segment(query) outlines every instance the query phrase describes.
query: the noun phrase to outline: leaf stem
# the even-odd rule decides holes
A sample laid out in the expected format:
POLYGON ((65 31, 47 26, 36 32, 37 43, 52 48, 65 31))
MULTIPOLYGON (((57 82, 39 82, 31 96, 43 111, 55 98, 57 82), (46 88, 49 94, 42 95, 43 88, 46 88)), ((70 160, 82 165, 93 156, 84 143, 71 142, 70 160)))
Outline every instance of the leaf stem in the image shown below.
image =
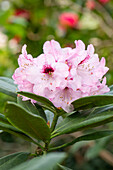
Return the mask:
POLYGON ((49 140, 46 144, 45 142, 44 154, 45 156, 47 154, 48 148, 50 142, 49 140))
POLYGON ((44 147, 38 143, 33 140, 32 142, 37 145, 44 151, 44 147))
POLYGON ((53 132, 57 123, 57 122, 59 115, 55 114, 54 115, 54 116, 51 127, 51 132, 53 132))
POLYGON ((75 139, 75 140, 72 141, 68 143, 55 147, 53 148, 51 148, 47 151, 52 151, 62 148, 69 146, 79 141, 75 139))

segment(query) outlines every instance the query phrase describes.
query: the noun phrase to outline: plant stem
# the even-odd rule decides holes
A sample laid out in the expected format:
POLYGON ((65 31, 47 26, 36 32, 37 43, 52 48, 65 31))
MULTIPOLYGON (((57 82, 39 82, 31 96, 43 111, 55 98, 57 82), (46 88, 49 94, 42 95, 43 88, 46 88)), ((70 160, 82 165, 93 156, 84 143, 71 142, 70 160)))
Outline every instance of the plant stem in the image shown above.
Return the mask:
MULTIPOLYGON (((54 130, 57 123, 58 117, 59 117, 55 112, 54 116, 50 130, 52 132, 54 130)), ((45 143, 44 152, 44 154, 46 154, 48 150, 50 141, 49 141, 45 143)))
POLYGON ((38 143, 34 141, 32 142, 37 145, 39 146, 37 147, 40 147, 43 151, 44 149, 44 147, 38 143))
POLYGON ((51 148, 47 151, 51 151, 55 150, 69 146, 79 141, 77 140, 79 139, 76 139, 70 142, 56 147, 52 148, 51 148))
POLYGON ((44 151, 45 149, 44 154, 45 156, 48 150, 49 142, 47 142, 46 144, 45 142, 45 146, 44 151))
POLYGON ((56 114, 54 114, 54 116, 51 127, 51 132, 53 132, 53 130, 54 130, 57 123, 58 117, 60 117, 56 114))

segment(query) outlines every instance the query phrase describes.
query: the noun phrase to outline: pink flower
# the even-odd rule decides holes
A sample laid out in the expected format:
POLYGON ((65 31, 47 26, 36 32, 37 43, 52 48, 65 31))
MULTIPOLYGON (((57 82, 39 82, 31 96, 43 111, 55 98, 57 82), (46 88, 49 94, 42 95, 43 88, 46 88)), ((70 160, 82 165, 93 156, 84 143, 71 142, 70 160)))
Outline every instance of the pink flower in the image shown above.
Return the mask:
POLYGON ((18 61, 19 66, 24 68, 30 64, 31 64, 31 63, 33 60, 32 56, 29 54, 27 54, 26 47, 28 46, 24 45, 22 48, 22 54, 19 56, 18 61))
POLYGON ((105 4, 109 2, 111 0, 98 0, 100 3, 105 4))
POLYGON ((55 57, 53 55, 49 54, 41 54, 37 59, 37 63, 39 63, 39 65, 38 66, 34 68, 34 70, 33 77, 31 73, 31 75, 29 81, 34 83, 34 85, 33 89, 34 93, 45 96, 44 91, 46 87, 50 90, 54 90, 57 88, 55 87, 60 87, 62 86, 62 82, 64 82, 66 77, 67 77, 69 73, 67 64, 55 61, 55 57))
POLYGON ((62 57, 62 48, 61 48, 59 43, 56 41, 52 40, 50 41, 46 41, 44 44, 43 48, 44 54, 49 54, 53 55, 54 58, 56 62, 62 57))
POLYGON ((53 92, 55 93, 50 93, 52 92, 47 89, 45 91, 47 99, 49 95, 49 99, 53 102, 56 107, 60 108, 60 107, 64 109, 66 112, 70 112, 73 111, 74 107, 73 109, 73 105, 71 105, 72 101, 73 101, 81 97, 82 97, 82 95, 80 91, 74 91, 73 89, 66 87, 64 89, 56 88, 57 89, 53 92))
POLYGON ((109 89, 106 84, 106 77, 104 77, 102 83, 98 82, 97 82, 96 86, 90 89, 90 94, 93 95, 100 95, 105 93, 105 91, 108 91, 109 93, 109 89))
POLYGON ((79 19, 78 15, 74 13, 69 12, 66 12, 62 13, 59 17, 59 23, 62 28, 66 29, 67 27, 74 28, 77 26, 79 19))
POLYGON ((87 54, 85 59, 81 61, 78 65, 77 72, 79 76, 80 76, 82 80, 82 84, 85 85, 89 85, 89 86, 94 84, 95 83, 99 80, 102 79, 103 75, 107 74, 105 73, 109 70, 106 66, 105 68, 105 60, 103 57, 99 63, 99 59, 97 54, 94 54, 94 47, 91 45, 89 45, 87 49, 87 54))
MULTIPOLYGON (((86 57, 87 52, 85 51, 85 47, 84 43, 80 40, 76 41, 75 40, 76 48, 72 49, 70 47, 70 50, 67 50, 71 52, 68 52, 68 55, 66 55, 65 60, 63 59, 67 64, 70 68, 70 71, 73 67, 76 68, 77 67, 79 63, 83 61, 86 57)), ((66 49, 65 47, 63 50, 66 49)))
MULTIPOLYGON (((77 47, 73 49, 70 47, 61 48, 60 44, 53 40, 45 42, 43 49, 44 53, 37 57, 38 58, 34 58, 29 54, 27 54, 26 49, 26 45, 23 46, 22 50, 22 54, 20 55, 18 60, 19 66, 15 71, 13 78, 16 84, 18 84, 18 89, 22 91, 26 91, 34 93, 45 97, 52 101, 55 106, 63 108, 66 112, 70 112, 74 109, 71 103, 76 100, 82 97, 94 95, 101 94, 105 93, 109 91, 109 89, 106 84, 106 77, 103 77, 109 69, 105 65, 105 59, 103 58, 99 61, 98 55, 94 53, 94 48, 91 43, 85 50, 85 44, 81 40, 75 41, 76 46, 77 47)), ((29 99, 23 96, 23 100, 29 100, 29 99)), ((34 103, 36 101, 30 100, 34 103)))
MULTIPOLYGON (((18 84, 18 89, 21 91, 33 92, 33 84, 27 80, 27 75, 26 77, 27 69, 28 69, 32 66, 34 62, 32 56, 29 54, 27 54, 26 47, 26 45, 24 45, 22 49, 22 54, 20 55, 19 56, 18 60, 19 68, 16 69, 15 72, 12 77, 14 79, 14 83, 17 84, 18 84)), ((28 98, 24 97, 23 96, 23 100, 28 100, 28 98)))

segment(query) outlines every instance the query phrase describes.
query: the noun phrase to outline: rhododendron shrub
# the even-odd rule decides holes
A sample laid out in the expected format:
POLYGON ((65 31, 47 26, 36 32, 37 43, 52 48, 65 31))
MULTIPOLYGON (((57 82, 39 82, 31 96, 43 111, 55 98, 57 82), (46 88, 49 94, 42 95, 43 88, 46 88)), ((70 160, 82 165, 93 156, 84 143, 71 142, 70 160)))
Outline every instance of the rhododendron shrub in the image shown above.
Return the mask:
MULTIPOLYGON (((98 55, 94 53, 94 48, 91 43, 85 50, 85 45, 81 40, 75 41, 76 47, 73 49, 68 47, 64 48, 61 48, 59 43, 53 40, 45 42, 43 49, 43 54, 42 54, 36 58, 32 58, 32 56, 26 52, 26 45, 23 46, 22 50, 22 54, 20 55, 18 60, 19 66, 16 70, 13 76, 14 81, 18 86, 19 91, 25 91, 34 93, 40 95, 49 99, 56 107, 61 108, 68 112, 73 111, 74 108, 71 104, 73 101, 82 97, 101 94, 105 93, 109 91, 109 89, 106 84, 106 77, 103 77, 109 69, 105 65, 105 59, 103 58, 99 61, 98 55)), ((29 100, 29 98, 23 97, 23 100, 29 100)))
POLYGON ((44 42, 43 53, 34 59, 32 55, 27 53, 25 44, 22 48, 22 54, 19 55, 18 62, 19 66, 15 71, 12 79, 4 77, 0 77, 0 92, 1 92, 13 97, 15 102, 6 102, 4 114, 0 114, 0 129, 22 138, 25 140, 35 144, 36 148, 35 153, 30 154, 25 152, 17 153, 0 159, 2 169, 8 169, 9 167, 17 169, 38 169, 44 169, 43 164, 43 160, 47 159, 44 163, 44 167, 47 163, 47 170, 48 170, 56 165, 58 169, 57 163, 60 163, 67 156, 63 153, 55 154, 49 153, 45 158, 45 153, 54 151, 55 150, 66 147, 81 141, 94 140, 108 136, 113 135, 113 130, 101 130, 100 126, 113 121, 113 86, 108 87, 106 84, 106 79, 105 75, 109 69, 105 65, 105 58, 99 59, 98 55, 94 52, 94 48, 92 44, 88 45, 87 49, 81 40, 75 41, 75 48, 68 47, 62 48, 59 43, 54 40, 44 42), (81 136, 71 139, 61 145, 56 145, 52 139, 64 134, 68 134, 80 131, 82 131, 81 136), (34 160, 25 161, 32 157, 34 160), (3 165, 4 160, 8 163, 3 165), (91 131, 84 131, 89 129, 91 131))

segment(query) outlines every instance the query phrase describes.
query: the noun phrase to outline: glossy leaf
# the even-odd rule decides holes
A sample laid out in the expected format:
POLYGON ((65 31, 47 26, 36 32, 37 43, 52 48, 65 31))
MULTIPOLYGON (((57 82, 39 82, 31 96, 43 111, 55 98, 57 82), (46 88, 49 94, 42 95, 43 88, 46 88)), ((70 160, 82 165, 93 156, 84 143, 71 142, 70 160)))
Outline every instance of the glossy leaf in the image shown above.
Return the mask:
POLYGON ((17 103, 23 107, 30 112, 34 114, 38 115, 42 117, 46 120, 47 120, 46 117, 45 113, 41 106, 37 104, 32 104, 31 101, 22 101, 22 98, 21 97, 17 97, 17 103))
POLYGON ((40 105, 47 109, 51 111, 55 111, 55 107, 51 101, 46 98, 32 93, 26 92, 18 92, 18 94, 25 96, 32 99, 36 101, 40 104, 42 104, 40 105))
POLYGON ((109 94, 106 94, 102 95, 97 95, 84 97, 74 101, 75 102, 72 102, 73 105, 75 110, 89 109, 95 107, 102 106, 106 105, 111 104, 113 103, 113 95, 109 94))
POLYGON ((93 111, 92 110, 92 115, 96 114, 100 114, 100 113, 108 111, 108 112, 113 111, 113 104, 111 104, 109 105, 97 108, 93 111))
POLYGON ((49 153, 49 154, 35 158, 33 159, 28 162, 26 162, 12 169, 13 170, 51 170, 55 168, 56 166, 57 168, 57 164, 60 163, 65 159, 66 155, 65 153, 49 153))
POLYGON ((4 115, 0 113, 0 122, 1 122, 5 123, 10 124, 4 115))
POLYGON ((5 117, 4 115, 0 114, 0 130, 2 130, 12 134, 18 137, 22 138, 27 141, 35 143, 33 140, 34 139, 32 139, 28 136, 16 128, 9 123, 11 122, 8 122, 8 121, 5 117))
POLYGON ((37 103, 34 104, 39 113, 39 115, 45 119, 47 122, 47 118, 44 110, 42 107, 43 106, 41 106, 37 103))
POLYGON ((82 141, 87 141, 99 139, 107 136, 113 135, 113 130, 107 130, 109 131, 105 130, 107 131, 99 131, 95 132, 85 135, 79 137, 74 139, 74 140, 68 143, 55 147, 54 148, 50 148, 49 151, 51 151, 66 147, 74 144, 75 143, 82 141))
POLYGON ((18 152, 20 153, 15 153, 4 157, 0 158, 0 169, 3 170, 9 170, 22 163, 25 162, 28 158, 30 154, 25 152, 18 152))
POLYGON ((50 136, 50 130, 46 123, 44 119, 37 115, 33 114, 30 112, 29 112, 23 108, 21 107, 17 104, 12 102, 8 102, 6 106, 6 110, 5 114, 7 118, 11 124, 19 129, 26 134, 38 140, 39 139, 44 141, 44 142, 48 140, 49 140, 50 136))
POLYGON ((10 96, 15 97, 17 96, 16 92, 17 88, 18 87, 14 84, 12 79, 4 77, 0 77, 0 92, 1 92, 10 96))
POLYGON ((109 85, 110 91, 107 93, 105 94, 113 94, 113 85, 111 85, 110 87, 109 85))
MULTIPOLYGON (((5 128, 9 128, 7 129, 12 130, 19 132, 21 131, 11 125, 9 121, 8 123, 8 121, 4 115, 2 114, 0 114, 0 127, 3 128, 1 127, 5 128)), ((3 130, 3 129, 2 128, 2 130, 3 130)))
POLYGON ((77 143, 79 141, 83 141, 94 140, 102 138, 108 136, 113 135, 113 130, 107 130, 105 131, 99 131, 95 132, 82 136, 81 136, 77 138, 76 139, 77 143))
POLYGON ((52 137, 58 136, 64 134, 70 133, 82 130, 89 129, 93 127, 97 127, 106 123, 111 122, 113 121, 113 111, 109 112, 106 112, 92 116, 93 117, 89 117, 85 115, 84 115, 80 117, 78 117, 75 115, 74 114, 65 118, 54 131, 52 134, 52 137))

